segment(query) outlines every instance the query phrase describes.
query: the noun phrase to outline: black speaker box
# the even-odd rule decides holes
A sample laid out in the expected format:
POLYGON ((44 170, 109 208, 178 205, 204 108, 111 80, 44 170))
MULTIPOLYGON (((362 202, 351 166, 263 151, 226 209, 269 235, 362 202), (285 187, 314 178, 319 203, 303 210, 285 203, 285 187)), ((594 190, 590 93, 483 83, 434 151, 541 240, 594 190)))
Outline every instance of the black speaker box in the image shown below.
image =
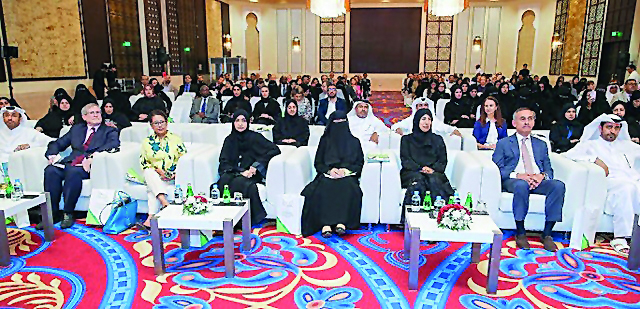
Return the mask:
POLYGON ((3 46, 2 49, 2 58, 18 58, 18 47, 16 46, 3 46))

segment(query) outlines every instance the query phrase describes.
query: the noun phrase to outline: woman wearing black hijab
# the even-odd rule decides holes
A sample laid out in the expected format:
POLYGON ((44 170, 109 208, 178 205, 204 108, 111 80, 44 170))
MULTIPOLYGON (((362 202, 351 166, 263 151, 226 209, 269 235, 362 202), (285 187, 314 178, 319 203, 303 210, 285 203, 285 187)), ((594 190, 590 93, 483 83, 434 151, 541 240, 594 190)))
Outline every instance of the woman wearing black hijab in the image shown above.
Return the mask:
POLYGON ((237 110, 241 109, 246 111, 249 116, 252 112, 251 103, 245 99, 240 85, 234 85, 232 89, 233 93, 233 98, 229 99, 224 106, 220 116, 221 122, 227 123, 232 121, 232 116, 237 110))
POLYGON ((446 105, 444 111, 444 123, 460 128, 472 128, 475 122, 469 118, 469 111, 471 108, 467 99, 463 96, 463 92, 461 87, 454 85, 451 90, 453 94, 451 99, 446 105))
POLYGON ((118 112, 123 114, 130 119, 132 113, 131 110, 131 104, 129 100, 129 96, 125 94, 120 90, 120 86, 117 82, 109 83, 109 89, 107 93, 107 97, 104 99, 111 99, 114 109, 118 112))
POLYGON ((261 100, 255 104, 254 109, 252 115, 253 123, 258 124, 272 125, 276 123, 276 120, 280 118, 282 114, 279 104, 276 100, 270 97, 269 87, 264 86, 260 89, 261 93, 261 100))
POLYGON ((357 229, 360 224, 362 201, 362 191, 359 184, 359 180, 364 164, 364 157, 359 140, 350 133, 346 112, 338 110, 331 114, 324 133, 320 140, 316 154, 314 164, 317 174, 314 180, 305 187, 301 194, 305 199, 302 215, 302 233, 305 238, 322 230, 322 237, 330 237, 332 233, 331 227, 335 226, 335 232, 340 236, 346 233, 346 229, 357 229))
POLYGON ((628 117, 632 117, 634 119, 640 119, 640 90, 635 90, 631 95, 629 100, 626 104, 625 109, 626 107, 626 113, 628 117))
POLYGON ((132 107, 132 112, 130 120, 136 122, 148 122, 148 116, 151 111, 156 110, 161 110, 166 112, 166 107, 164 102, 154 93, 154 87, 150 84, 148 84, 143 87, 143 92, 144 96, 138 99, 132 107))
POLYGON ((74 113, 71 109, 71 105, 72 99, 65 93, 58 93, 58 97, 54 97, 55 101, 51 105, 47 114, 37 122, 34 128, 46 135, 53 138, 59 138, 63 126, 68 126, 73 125, 72 120, 69 119, 75 118, 74 113))
POLYGON ((548 84, 548 78, 546 83, 543 79, 547 76, 543 76, 540 81, 536 85, 536 91, 534 95, 535 100, 539 105, 541 109, 541 113, 540 117, 542 122, 542 129, 549 129, 551 125, 559 111, 557 108, 554 108, 553 94, 548 84))
POLYGON ((482 103, 480 96, 478 96, 477 85, 474 84, 469 86, 469 91, 468 89, 469 94, 468 98, 470 109, 469 113, 470 117, 470 118, 475 119, 477 113, 479 116, 479 108, 482 103))
MULTIPOLYGON (((153 87, 155 95, 160 98, 163 102, 166 107, 166 108, 162 110, 165 110, 168 115, 172 107, 172 102, 171 100, 163 90, 164 89, 162 85, 160 84, 155 84, 153 87)), ((199 95, 199 93, 196 94, 199 95)))
POLYGON ((108 126, 114 127, 119 131, 124 128, 132 126, 127 116, 117 110, 116 106, 114 103, 113 99, 107 97, 103 102, 101 109, 102 111, 102 116, 104 123, 108 126))
POLYGON ((263 183, 266 176, 269 162, 275 156, 280 154, 279 148, 259 133, 249 130, 249 115, 246 111, 239 109, 233 114, 232 121, 232 132, 225 138, 219 159, 219 172, 220 178, 218 182, 219 189, 228 184, 230 192, 238 192, 242 193, 244 198, 249 198, 251 210, 251 220, 252 224, 256 224, 263 220, 267 214, 262 204, 258 191, 257 184, 263 183))
POLYGON ((308 145, 308 141, 310 134, 308 122, 302 116, 298 115, 298 108, 295 100, 288 100, 284 116, 278 121, 276 123, 273 129, 273 139, 276 144, 281 145, 292 145, 298 147, 308 145))
POLYGON ((243 90, 243 94, 246 98, 250 99, 253 97, 258 96, 256 92, 256 88, 257 89, 254 85, 254 84, 253 80, 250 79, 246 81, 246 88, 247 89, 243 90))
POLYGON ((82 108, 86 105, 90 103, 97 103, 97 99, 92 95, 84 84, 78 84, 75 91, 74 98, 72 104, 72 108, 75 113, 79 114, 82 108))
POLYGON ((446 86, 445 82, 440 82, 436 91, 430 98, 434 103, 437 107, 438 101, 438 100, 443 99, 450 99, 451 95, 445 92, 446 86))
POLYGON ((432 115, 430 109, 422 109, 417 111, 413 119, 413 129, 412 133, 401 138, 400 157, 402 167, 400 174, 402 187, 407 189, 404 200, 404 205, 410 205, 412 197, 415 191, 419 192, 422 202, 426 191, 430 191, 430 195, 434 198, 440 196, 446 201, 455 193, 444 173, 447 163, 447 155, 445 143, 442 137, 432 132, 432 115))
POLYGON ((576 109, 573 103, 567 103, 562 107, 561 114, 558 118, 561 119, 551 127, 549 138, 552 146, 552 151, 558 153, 562 153, 571 149, 579 142, 583 132, 584 125, 577 120, 576 113, 576 109))
POLYGON ((611 107, 613 113, 623 119, 622 120, 626 121, 628 127, 628 131, 632 141, 636 143, 640 143, 640 125, 637 120, 633 117, 631 115, 627 116, 628 114, 626 110, 627 106, 624 101, 614 101, 611 107))
MULTIPOLYGON (((509 83, 502 83, 499 88, 498 92, 495 96, 499 103, 501 108, 502 114, 506 119, 507 117, 507 122, 510 123, 511 116, 509 116, 512 112, 516 110, 516 99, 513 93, 509 89, 509 83)), ((486 92, 489 93, 489 91, 486 92)))

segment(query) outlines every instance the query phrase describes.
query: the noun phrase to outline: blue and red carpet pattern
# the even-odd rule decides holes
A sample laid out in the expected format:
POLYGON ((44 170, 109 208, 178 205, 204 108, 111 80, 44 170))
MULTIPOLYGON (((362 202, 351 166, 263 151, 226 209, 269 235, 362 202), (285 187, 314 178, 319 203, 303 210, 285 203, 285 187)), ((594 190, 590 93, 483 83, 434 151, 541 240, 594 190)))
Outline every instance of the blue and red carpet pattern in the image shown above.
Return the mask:
POLYGON ((0 308, 153 308, 157 309, 234 308, 512 308, 640 308, 640 273, 627 270, 625 259, 617 255, 607 243, 598 243, 589 250, 577 251, 565 248, 566 243, 561 237, 556 239, 561 249, 555 253, 546 252, 536 237, 530 237, 533 250, 518 250, 508 232, 503 242, 498 295, 488 295, 485 290, 489 245, 483 245, 481 261, 475 265, 470 262, 471 249, 469 244, 440 242, 421 245, 419 290, 408 291, 408 264, 403 258, 403 234, 399 231, 388 232, 380 225, 351 232, 345 236, 326 239, 318 236, 303 238, 278 232, 272 227, 254 228, 249 252, 239 252, 240 235, 236 235, 236 278, 224 279, 222 237, 214 237, 202 248, 181 249, 177 230, 164 230, 165 256, 168 273, 162 276, 154 276, 150 238, 146 232, 131 230, 116 236, 105 235, 98 229, 78 224, 64 231, 56 229, 56 241, 44 244, 42 233, 31 228, 10 230, 11 266, 0 269, 0 308))
MULTIPOLYGON (((162 276, 154 276, 150 235, 132 229, 114 237, 80 223, 67 230, 56 229, 56 239, 51 243, 43 242, 43 234, 31 228, 21 229, 9 228, 9 240, 12 257, 10 267, 0 268, 0 308, 55 308, 120 309, 137 308, 172 309, 251 308, 308 308, 312 309, 365 308, 422 308, 523 309, 546 308, 640 308, 640 272, 628 270, 625 258, 617 254, 607 242, 598 242, 588 250, 578 251, 566 248, 567 240, 560 234, 555 237, 561 250, 555 253, 544 251, 538 237, 530 237, 533 250, 517 250, 513 236, 506 232, 502 247, 498 292, 495 296, 486 294, 486 279, 488 267, 488 245, 483 245, 481 260, 476 264, 471 263, 471 246, 464 243, 422 243, 419 261, 419 290, 408 291, 408 265, 403 256, 403 235, 401 231, 387 231, 381 226, 349 232, 346 236, 324 239, 318 235, 304 238, 278 232, 272 227, 254 228, 250 252, 239 252, 240 235, 236 235, 235 278, 225 279, 221 237, 214 237, 202 248, 181 249, 178 233, 174 230, 164 230, 165 257, 168 273, 162 276)), ((410 115, 398 92, 375 92, 372 98, 375 114, 390 125, 410 115)))

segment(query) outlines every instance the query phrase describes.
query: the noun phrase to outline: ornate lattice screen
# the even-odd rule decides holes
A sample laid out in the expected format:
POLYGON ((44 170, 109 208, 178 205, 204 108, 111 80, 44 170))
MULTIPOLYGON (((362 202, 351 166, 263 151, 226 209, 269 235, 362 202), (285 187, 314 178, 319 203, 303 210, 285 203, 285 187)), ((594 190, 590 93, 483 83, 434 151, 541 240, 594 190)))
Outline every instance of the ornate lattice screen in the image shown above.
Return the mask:
POLYGON ((157 49, 162 46, 164 46, 163 42, 162 27, 160 12, 160 0, 145 0, 145 6, 144 10, 145 14, 146 34, 147 40, 147 47, 149 70, 150 75, 161 75, 163 71, 162 67, 159 63, 157 57, 157 49))
POLYGON ((142 56, 138 15, 138 6, 136 0, 107 0, 108 9, 109 27, 111 41, 111 45, 113 61, 118 67, 118 76, 128 78, 139 78, 142 73, 142 56), (129 42, 131 46, 125 46, 125 42, 129 42))
POLYGON ((328 73, 332 72, 339 73, 343 73, 345 64, 345 16, 343 15, 336 18, 322 18, 320 22, 320 69, 321 73, 328 73))
POLYGON ((453 18, 449 16, 440 17, 429 14, 427 18, 426 27, 425 54, 425 64, 424 71, 431 73, 450 73, 452 35, 453 25, 453 18))
POLYGON ((606 0, 590 0, 585 18, 584 39, 581 52, 582 56, 581 67, 580 72, 582 76, 586 76, 595 77, 596 75, 599 62, 602 43, 602 38, 604 27, 606 3, 606 0))
MULTIPOLYGON (((569 8, 569 0, 557 0, 556 7, 556 13, 554 25, 554 34, 557 33, 560 37, 560 42, 564 43, 565 39, 565 35, 567 26, 567 20, 569 8)), ((562 71, 563 53, 563 45, 558 45, 553 48, 551 53, 551 57, 549 73, 552 75, 560 75, 562 71)))

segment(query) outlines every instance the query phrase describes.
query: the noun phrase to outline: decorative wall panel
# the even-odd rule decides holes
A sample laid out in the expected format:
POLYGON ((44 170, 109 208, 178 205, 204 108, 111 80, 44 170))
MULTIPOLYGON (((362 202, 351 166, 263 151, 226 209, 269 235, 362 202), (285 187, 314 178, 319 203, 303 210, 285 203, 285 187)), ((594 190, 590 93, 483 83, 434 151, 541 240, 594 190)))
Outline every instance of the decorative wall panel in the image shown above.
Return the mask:
POLYGON ((2 1, 7 29, 8 44, 19 47, 19 58, 11 60, 13 77, 18 79, 29 78, 53 78, 86 76, 85 69, 83 41, 80 19, 79 6, 78 0, 43 0, 21 1, 14 0, 10 1, 2 1))
POLYGON ((113 62, 118 68, 118 77, 131 78, 139 78, 142 74, 142 56, 139 19, 138 18, 138 0, 107 0, 108 7, 109 29, 113 62), (124 42, 129 42, 131 46, 124 46, 124 42))
POLYGON ((426 28, 425 53, 425 62, 424 71, 430 73, 449 73, 450 71, 453 24, 453 17, 448 16, 440 17, 429 14, 427 17, 426 28))
MULTIPOLYGON (((556 7, 556 12, 554 26, 554 35, 555 33, 559 34, 561 43, 564 43, 567 27, 567 17, 569 9, 569 0, 557 0, 556 7)), ((564 44, 562 44, 552 49, 550 65, 549 74, 554 75, 562 75, 562 69, 564 44)))
POLYGON ((171 73, 176 75, 189 74, 195 74, 204 70, 208 71, 207 65, 207 45, 205 13, 205 0, 165 0, 167 13, 167 17, 169 52, 171 56, 171 73))
POLYGON ((162 75, 163 69, 157 58, 157 48, 164 46, 163 39, 161 18, 160 5, 160 0, 144 0, 145 6, 144 12, 145 14, 145 24, 147 40, 147 49, 149 64, 149 75, 162 75))
POLYGON ((580 63, 580 75, 585 76, 594 77, 596 76, 600 55, 604 25, 606 4, 607 0, 590 0, 587 9, 587 13, 585 17, 584 42, 582 48, 582 60, 580 63))
POLYGON ((182 69, 180 45, 180 39, 178 13, 178 0, 165 0, 166 6, 167 25, 168 31, 169 50, 168 51, 171 57, 170 63, 171 69, 171 74, 178 75, 182 73, 182 69))
POLYGON ((320 21, 320 73, 326 73, 334 72, 337 73, 343 73, 345 64, 345 15, 335 18, 322 18, 320 21))
POLYGON ((587 3, 587 0, 570 0, 567 18, 567 29, 563 46, 563 51, 562 74, 567 75, 575 75, 579 74, 581 50, 583 39, 583 33, 585 26, 585 19, 587 3))
POLYGON ((222 57, 223 53, 222 38, 222 29, 221 6, 220 2, 213 0, 205 0, 206 8, 206 23, 207 31, 208 53, 208 58, 222 57))

